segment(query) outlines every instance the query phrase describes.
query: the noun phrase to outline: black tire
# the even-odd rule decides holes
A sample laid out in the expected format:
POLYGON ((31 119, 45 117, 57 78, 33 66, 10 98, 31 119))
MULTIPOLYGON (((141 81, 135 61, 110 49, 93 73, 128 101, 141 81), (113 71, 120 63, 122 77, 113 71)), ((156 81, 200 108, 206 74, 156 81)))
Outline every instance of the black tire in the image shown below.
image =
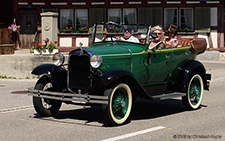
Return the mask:
POLYGON ((196 74, 192 76, 188 84, 186 95, 185 97, 182 97, 182 101, 184 105, 185 109, 190 110, 194 110, 199 108, 201 104, 203 96, 203 86, 204 88, 202 77, 198 74, 196 74))
MULTIPOLYGON (((41 117, 44 117, 55 116, 59 110, 61 106, 62 102, 60 101, 49 99, 38 97, 33 97, 33 104, 36 111, 41 117)), ((49 91, 53 90, 50 81, 49 81, 45 79, 44 79, 41 81, 36 83, 35 88, 35 89, 49 91), (49 85, 51 86, 49 88, 45 88, 49 85)))
POLYGON ((112 126, 120 125, 125 123, 129 117, 131 111, 132 105, 132 95, 131 90, 128 85, 124 83, 120 83, 113 86, 113 87, 106 90, 105 89, 104 95, 109 97, 108 104, 102 106, 103 113, 105 120, 105 125, 112 126))

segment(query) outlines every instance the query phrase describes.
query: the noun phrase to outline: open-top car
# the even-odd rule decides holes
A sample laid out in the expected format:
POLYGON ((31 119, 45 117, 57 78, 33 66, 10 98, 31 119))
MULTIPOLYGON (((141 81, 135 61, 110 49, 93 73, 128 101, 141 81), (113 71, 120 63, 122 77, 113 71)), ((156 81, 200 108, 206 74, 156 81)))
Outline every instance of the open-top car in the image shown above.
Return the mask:
POLYGON ((91 47, 83 48, 81 43, 80 48, 71 51, 68 56, 68 62, 64 63, 64 57, 61 53, 57 53, 53 56, 54 64, 44 64, 37 67, 31 73, 35 75, 42 75, 36 84, 34 88, 29 88, 29 95, 33 95, 33 104, 36 111, 41 117, 50 116, 54 116, 59 110, 62 102, 69 104, 75 104, 92 105, 101 104, 106 125, 118 125, 123 124, 128 120, 132 107, 133 103, 137 97, 152 100, 168 99, 172 98, 181 97, 185 108, 188 110, 194 110, 199 108, 203 97, 203 90, 209 90, 209 81, 211 78, 211 74, 206 74, 206 70, 202 63, 194 59, 197 55, 204 52, 206 47, 205 40, 199 39, 192 40, 187 46, 157 49, 157 48, 147 49, 151 38, 151 26, 143 25, 131 25, 95 24, 93 30, 91 47), (124 30, 129 26, 133 31, 133 35, 139 40, 139 44, 128 41, 121 40, 124 30))

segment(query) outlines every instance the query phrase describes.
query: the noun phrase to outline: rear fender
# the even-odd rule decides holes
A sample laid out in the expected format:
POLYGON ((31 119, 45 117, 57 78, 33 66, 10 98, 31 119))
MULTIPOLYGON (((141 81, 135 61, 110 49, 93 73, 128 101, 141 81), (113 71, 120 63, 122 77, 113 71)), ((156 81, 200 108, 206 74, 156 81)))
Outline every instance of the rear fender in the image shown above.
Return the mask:
POLYGON ((205 91, 206 90, 209 90, 209 86, 207 80, 210 80, 208 76, 206 76, 210 74, 206 74, 206 70, 202 63, 198 61, 189 61, 189 62, 185 64, 184 68, 182 70, 181 74, 179 78, 180 78, 178 86, 179 84, 180 86, 178 87, 182 87, 182 91, 186 92, 187 90, 188 85, 190 78, 191 80, 192 75, 197 74, 199 74, 202 78, 204 86, 205 91))

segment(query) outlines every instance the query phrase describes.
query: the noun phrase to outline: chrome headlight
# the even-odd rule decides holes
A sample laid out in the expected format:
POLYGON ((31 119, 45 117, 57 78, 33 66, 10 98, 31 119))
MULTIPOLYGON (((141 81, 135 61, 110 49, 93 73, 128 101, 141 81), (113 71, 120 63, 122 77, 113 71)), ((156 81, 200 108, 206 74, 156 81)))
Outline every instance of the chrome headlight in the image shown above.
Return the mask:
POLYGON ((99 55, 93 55, 92 57, 91 55, 90 62, 91 66, 94 68, 99 68, 103 62, 103 60, 101 56, 99 55))
POLYGON ((59 53, 55 53, 53 56, 53 63, 58 66, 62 65, 63 64, 65 59, 63 54, 62 54, 58 52, 59 53))

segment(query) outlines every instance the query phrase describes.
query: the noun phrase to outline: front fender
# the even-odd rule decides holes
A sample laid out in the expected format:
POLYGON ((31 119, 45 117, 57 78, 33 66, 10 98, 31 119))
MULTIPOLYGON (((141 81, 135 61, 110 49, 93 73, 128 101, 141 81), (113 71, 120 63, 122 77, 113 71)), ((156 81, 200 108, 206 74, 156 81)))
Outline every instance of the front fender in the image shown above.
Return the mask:
POLYGON ((49 72, 47 71, 53 72, 58 66, 51 64, 42 64, 44 65, 40 65, 35 68, 35 69, 30 73, 35 75, 39 75, 49 72))
POLYGON ((142 86, 138 81, 133 74, 128 71, 121 69, 112 69, 107 71, 100 76, 100 79, 99 79, 97 88, 100 88, 101 90, 105 89, 110 88, 111 84, 116 83, 114 82, 119 82, 128 84, 132 91, 132 93, 139 97, 145 98, 148 99, 153 99, 142 86))
POLYGON ((62 67, 51 64, 43 64, 45 65, 41 65, 35 68, 32 72, 32 74, 38 75, 47 74, 42 76, 44 77, 39 80, 45 79, 49 79, 50 83, 51 82, 55 89, 63 89, 67 87, 67 70, 66 70, 63 68, 62 67), (51 75, 48 75, 48 73, 49 71, 51 75))

